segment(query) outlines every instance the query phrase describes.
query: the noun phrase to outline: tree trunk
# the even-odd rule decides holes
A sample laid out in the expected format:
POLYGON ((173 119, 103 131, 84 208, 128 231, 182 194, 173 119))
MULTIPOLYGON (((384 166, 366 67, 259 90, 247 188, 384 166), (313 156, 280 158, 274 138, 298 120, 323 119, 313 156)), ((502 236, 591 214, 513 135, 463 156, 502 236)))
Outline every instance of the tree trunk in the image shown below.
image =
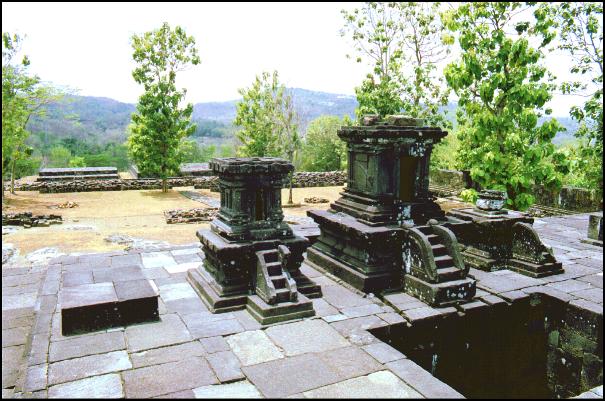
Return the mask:
POLYGON ((293 173, 290 173, 289 193, 288 205, 289 204, 293 204, 293 173))
POLYGON ((163 193, 167 193, 168 188, 166 187, 168 187, 167 183, 167 179, 165 178, 163 179, 162 180, 162 191, 163 193))
POLYGON ((15 179, 14 174, 15 176, 15 166, 16 162, 14 157, 11 163, 11 191, 10 189, 11 194, 15 194, 14 183, 15 179))

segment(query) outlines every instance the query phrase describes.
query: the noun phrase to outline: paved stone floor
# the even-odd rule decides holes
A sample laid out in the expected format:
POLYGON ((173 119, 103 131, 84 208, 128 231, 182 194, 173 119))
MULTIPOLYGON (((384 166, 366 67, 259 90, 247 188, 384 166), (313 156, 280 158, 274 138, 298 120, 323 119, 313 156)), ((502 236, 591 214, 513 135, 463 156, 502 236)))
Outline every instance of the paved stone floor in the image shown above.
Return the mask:
MULTIPOLYGON (((317 317, 263 328, 245 311, 217 314, 210 314, 186 280, 186 271, 202 262, 203 256, 198 247, 182 246, 155 252, 135 251, 60 257, 43 266, 2 268, 2 397, 194 397, 203 398, 226 397, 295 397, 318 398, 357 397, 389 398, 424 397, 462 397, 459 393, 432 376, 404 355, 377 339, 366 330, 399 322, 423 319, 441 313, 451 313, 451 308, 433 309, 406 295, 387 296, 387 305, 374 296, 358 293, 304 265, 302 271, 322 286, 324 297, 313 300, 317 317), (125 267, 141 265, 145 276, 155 282, 160 292, 160 322, 136 325, 70 337, 61 336, 57 297, 62 271, 85 272, 102 267, 125 267), (398 315, 388 303, 403 311, 398 315)), ((534 279, 506 270, 490 273, 470 271, 478 280, 477 304, 515 301, 533 292, 542 292, 603 314, 603 249, 579 241, 587 235, 588 214, 571 216, 537 219, 535 226, 544 242, 553 247, 556 257, 564 263, 565 273, 542 279, 534 279)), ((581 395, 585 397, 602 396, 602 386, 581 395)))

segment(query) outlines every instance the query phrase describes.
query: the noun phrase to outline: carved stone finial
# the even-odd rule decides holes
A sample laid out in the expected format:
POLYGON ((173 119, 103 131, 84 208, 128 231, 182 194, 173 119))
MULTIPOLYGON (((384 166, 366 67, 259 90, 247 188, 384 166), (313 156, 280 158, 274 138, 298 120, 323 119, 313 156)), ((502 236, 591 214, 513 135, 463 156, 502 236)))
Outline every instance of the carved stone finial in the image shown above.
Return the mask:
POLYGON ((490 211, 498 211, 502 210, 507 199, 507 195, 505 191, 493 190, 483 190, 479 192, 477 201, 476 202, 476 207, 481 210, 490 211))

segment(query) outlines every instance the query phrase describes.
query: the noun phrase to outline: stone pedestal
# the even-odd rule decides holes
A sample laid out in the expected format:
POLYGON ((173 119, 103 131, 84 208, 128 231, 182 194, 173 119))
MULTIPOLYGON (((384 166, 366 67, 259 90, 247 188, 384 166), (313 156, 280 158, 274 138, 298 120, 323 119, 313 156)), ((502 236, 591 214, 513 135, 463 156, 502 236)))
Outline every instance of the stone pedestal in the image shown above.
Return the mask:
POLYGON ((309 244, 306 238, 294 235, 288 224, 284 222, 281 207, 281 192, 286 176, 293 170, 293 166, 285 160, 274 158, 226 158, 212 160, 210 166, 218 176, 221 196, 221 206, 217 217, 211 222, 209 230, 199 230, 197 234, 206 257, 203 266, 188 273, 188 280, 212 312, 224 312, 246 308, 263 324, 300 317, 312 316, 314 312, 311 302, 305 297, 300 297, 300 293, 312 297, 322 296, 320 287, 301 273, 299 268, 305 251, 309 244))
POLYGON ((477 208, 454 209, 447 214, 452 218, 453 223, 449 226, 463 246, 462 256, 466 265, 484 271, 494 271, 502 269, 509 269, 533 277, 541 277, 563 273, 562 265, 554 257, 551 249, 543 244, 532 227, 533 219, 524 213, 502 209, 503 204, 489 206, 480 198, 477 208))
POLYGON ((599 212, 595 213, 591 213, 589 217, 589 223, 587 235, 587 239, 583 239, 582 242, 588 243, 594 245, 603 247, 603 212, 599 212))
POLYGON ((61 307, 61 326, 63 335, 80 334, 88 332, 146 322, 159 321, 158 304, 159 292, 151 281, 144 278, 143 274, 138 266, 123 268, 102 268, 92 271, 95 283, 89 284, 78 284, 79 275, 68 272, 63 274, 63 284, 59 292, 59 303, 61 307))

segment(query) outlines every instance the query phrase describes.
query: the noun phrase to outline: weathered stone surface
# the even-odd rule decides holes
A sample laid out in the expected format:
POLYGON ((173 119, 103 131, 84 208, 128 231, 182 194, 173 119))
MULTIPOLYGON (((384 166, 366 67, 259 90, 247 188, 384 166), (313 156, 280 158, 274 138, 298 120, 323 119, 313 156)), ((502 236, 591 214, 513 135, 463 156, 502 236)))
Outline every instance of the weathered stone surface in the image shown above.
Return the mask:
POLYGON ((366 316, 362 317, 337 321, 330 325, 345 337, 349 337, 353 333, 360 330, 365 330, 384 326, 387 323, 375 316, 366 316))
POLYGON ((25 344, 27 340, 27 336, 30 331, 30 327, 18 327, 16 328, 2 330, 2 347, 16 346, 25 344))
POLYGON ((126 398, 147 398, 195 388, 211 384, 217 383, 218 381, 207 362, 204 358, 196 357, 191 357, 180 361, 151 366, 132 370, 123 373, 122 375, 124 382, 125 392, 126 398))
POLYGON ((195 341, 177 345, 151 349, 141 352, 131 353, 130 356, 134 368, 138 368, 148 366, 178 361, 188 357, 199 356, 204 356, 208 354, 200 342, 195 341))
POLYGON ((238 320, 231 315, 231 318, 226 318, 218 314, 214 318, 212 314, 188 314, 183 317, 189 331, 194 338, 199 338, 221 336, 225 336, 241 332, 245 330, 238 320))
POLYGON ((119 374, 107 374, 70 382, 49 387, 48 394, 48 398, 81 398, 85 399, 90 398, 123 398, 124 394, 119 374))
POLYGON ((23 390, 27 392, 32 392, 45 389, 47 385, 47 376, 48 364, 43 364, 41 365, 37 365, 27 368, 26 376, 24 385, 23 390))
POLYGON ((248 398, 263 398, 257 389, 247 380, 244 380, 233 383, 217 385, 204 386, 193 389, 193 392, 196 398, 206 399, 225 398, 233 399, 248 398))
POLYGON ((144 324, 128 327, 124 330, 127 340, 129 352, 136 352, 148 349, 187 342, 193 339, 189 332, 179 317, 175 314, 166 314, 161 317, 161 322, 144 324))
POLYGON ((3 347, 2 350, 2 388, 14 387, 17 377, 18 371, 20 367, 24 350, 24 346, 23 345, 19 346, 3 347))
POLYGON ((199 298, 191 286, 187 283, 180 282, 180 283, 161 285, 159 287, 160 295, 162 299, 166 302, 177 300, 185 298, 199 298))
POLYGON ((421 398, 420 394, 389 371, 380 371, 369 375, 347 380, 309 391, 303 393, 305 398, 320 398, 324 399, 328 398, 378 398, 382 399, 389 398, 421 398))
POLYGON ((218 352, 207 356, 207 360, 221 383, 234 381, 245 378, 241 370, 241 365, 240 361, 232 351, 225 351, 223 352, 218 352))
POLYGON ((276 346, 267 335, 271 336, 269 329, 266 333, 262 330, 248 331, 229 336, 226 340, 234 354, 239 358, 243 366, 252 365, 265 362, 284 357, 283 353, 276 346))
POLYGON ((144 268, 148 268, 163 267, 172 266, 177 264, 173 257, 167 252, 151 252, 149 253, 145 253, 141 255, 144 268))
POLYGON ((284 351, 286 356, 292 356, 310 352, 322 352, 351 345, 348 341, 325 321, 316 319, 270 327, 266 331, 267 335, 284 351))
POLYGON ((401 359, 396 361, 387 363, 386 366, 396 375, 410 385, 425 397, 430 398, 464 398, 463 396, 447 385, 434 377, 411 360, 405 359, 401 359))
POLYGON ((123 331, 115 332, 92 334, 62 341, 58 341, 50 343, 49 362, 55 362, 67 359, 76 358, 94 354, 101 354, 125 349, 126 345, 123 331))
POLYGON ((289 358, 284 358, 256 365, 244 367, 242 369, 246 376, 261 392, 266 398, 279 398, 298 393, 321 386, 333 383, 339 379, 335 377, 335 372, 315 354, 304 354, 289 358), (280 371, 279 375, 275 374, 280 371))
POLYGON ((117 351, 99 355, 95 355, 79 358, 66 360, 50 364, 49 369, 48 384, 52 385, 67 382, 98 375, 125 370, 132 368, 128 355, 125 351, 117 351))
POLYGON ((211 354, 217 352, 230 350, 230 347, 223 336, 217 336, 215 337, 210 337, 202 338, 199 340, 208 354, 211 354))
POLYGON ((372 344, 361 347, 379 362, 383 364, 397 360, 405 358, 405 355, 389 345, 382 342, 372 344))

